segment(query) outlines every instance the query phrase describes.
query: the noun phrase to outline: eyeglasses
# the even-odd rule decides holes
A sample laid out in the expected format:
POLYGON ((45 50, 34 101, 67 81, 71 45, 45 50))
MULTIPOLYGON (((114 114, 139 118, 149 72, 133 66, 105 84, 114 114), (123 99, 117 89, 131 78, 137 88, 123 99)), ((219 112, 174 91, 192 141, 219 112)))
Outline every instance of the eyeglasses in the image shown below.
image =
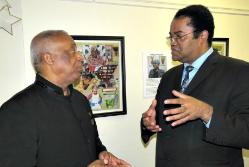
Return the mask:
POLYGON ((167 37, 168 42, 172 43, 173 41, 178 42, 184 37, 188 35, 196 32, 197 31, 193 31, 188 33, 187 33, 183 35, 177 34, 173 35, 175 36, 169 35, 171 36, 167 37))

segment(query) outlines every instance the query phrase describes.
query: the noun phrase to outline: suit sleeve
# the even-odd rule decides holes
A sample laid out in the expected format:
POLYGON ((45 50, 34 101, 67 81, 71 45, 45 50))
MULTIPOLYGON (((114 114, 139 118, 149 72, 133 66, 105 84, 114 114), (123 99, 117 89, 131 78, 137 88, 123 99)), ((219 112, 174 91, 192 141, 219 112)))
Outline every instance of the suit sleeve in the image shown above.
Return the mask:
MULTIPOLYGON (((147 144, 149 141, 151 136, 155 134, 155 132, 152 132, 146 128, 143 124, 142 118, 141 117, 140 123, 141 137, 144 143, 147 144)), ((160 99, 159 99, 161 95, 160 94, 161 92, 160 91, 163 84, 163 81, 166 79, 163 79, 165 77, 161 77, 163 78, 160 80, 160 83, 158 87, 156 97, 155 97, 157 101, 156 112, 156 121, 157 125, 159 123, 158 118, 158 114, 159 116, 158 112, 159 108, 158 110, 158 103, 160 99)))
MULTIPOLYGON (((232 83, 233 85, 230 95, 229 100, 224 104, 219 104, 226 106, 222 108, 226 111, 219 111, 214 105, 214 109, 211 122, 210 127, 206 129, 205 140, 216 144, 221 145, 232 147, 241 148, 245 148, 249 149, 249 64, 238 70, 237 74, 232 76, 234 78, 232 83)), ((230 82, 226 84, 231 84, 230 82)))
POLYGON ((11 167, 20 166, 31 167, 35 166, 36 162, 36 153, 37 147, 35 134, 33 120, 29 116, 26 111, 23 111, 20 105, 14 104, 7 104, 3 105, 0 109, 0 167, 11 167))
POLYGON ((141 119, 140 123, 141 135, 142 141, 146 144, 149 142, 150 138, 154 133, 155 135, 155 133, 148 130, 146 128, 143 124, 142 119, 141 119))

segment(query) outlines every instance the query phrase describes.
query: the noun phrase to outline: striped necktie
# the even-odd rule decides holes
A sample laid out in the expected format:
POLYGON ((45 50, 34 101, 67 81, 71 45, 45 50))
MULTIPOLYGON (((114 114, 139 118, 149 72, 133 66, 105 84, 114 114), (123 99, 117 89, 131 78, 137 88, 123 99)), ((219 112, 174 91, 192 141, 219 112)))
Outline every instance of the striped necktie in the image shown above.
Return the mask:
POLYGON ((183 81, 182 79, 181 88, 181 92, 184 92, 186 89, 189 83, 189 73, 195 68, 192 66, 186 66, 185 69, 185 73, 183 81))

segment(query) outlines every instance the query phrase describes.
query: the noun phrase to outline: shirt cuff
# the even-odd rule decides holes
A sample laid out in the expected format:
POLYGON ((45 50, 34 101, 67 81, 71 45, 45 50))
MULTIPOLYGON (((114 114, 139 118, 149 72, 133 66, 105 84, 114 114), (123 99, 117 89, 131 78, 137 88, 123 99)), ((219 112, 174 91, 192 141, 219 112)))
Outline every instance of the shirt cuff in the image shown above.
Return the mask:
POLYGON ((209 128, 210 126, 211 121, 212 117, 211 117, 207 123, 203 122, 205 124, 206 128, 209 128))

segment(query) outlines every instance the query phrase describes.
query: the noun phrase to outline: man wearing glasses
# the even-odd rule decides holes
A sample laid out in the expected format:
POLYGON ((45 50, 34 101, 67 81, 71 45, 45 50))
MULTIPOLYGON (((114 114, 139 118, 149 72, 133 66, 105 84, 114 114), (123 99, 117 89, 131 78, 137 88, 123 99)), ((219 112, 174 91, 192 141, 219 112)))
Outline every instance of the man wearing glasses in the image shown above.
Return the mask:
POLYGON ((168 39, 171 45, 172 60, 184 63, 171 69, 164 74, 159 85, 156 97, 147 111, 143 113, 141 123, 142 140, 147 143, 152 135, 157 132, 156 157, 156 167, 243 167, 242 148, 249 148, 249 69, 249 63, 239 60, 219 55, 211 46, 214 32, 214 25, 213 16, 207 8, 201 5, 191 5, 178 11, 172 21, 168 39))

